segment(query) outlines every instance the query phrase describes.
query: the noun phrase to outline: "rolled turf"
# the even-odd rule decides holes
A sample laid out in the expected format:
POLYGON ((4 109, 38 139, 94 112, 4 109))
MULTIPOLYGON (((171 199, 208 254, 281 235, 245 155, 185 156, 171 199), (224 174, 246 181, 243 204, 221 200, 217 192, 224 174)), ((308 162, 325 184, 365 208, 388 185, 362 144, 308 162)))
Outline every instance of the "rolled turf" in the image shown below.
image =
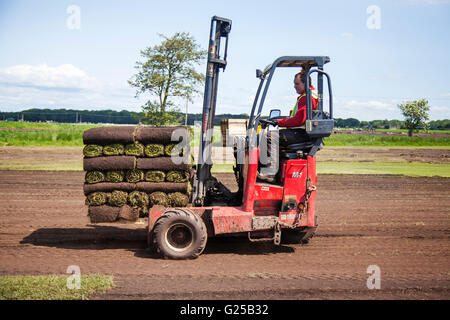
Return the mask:
POLYGON ((166 177, 165 173, 163 171, 155 170, 150 170, 145 172, 145 181, 152 182, 164 182, 164 181, 166 177))
POLYGON ((112 206, 115 206, 120 207, 126 204, 127 202, 128 197, 128 193, 123 191, 115 190, 111 193, 111 194, 108 200, 108 204, 112 206))
POLYGON ((101 156, 103 151, 103 147, 101 145, 89 144, 90 145, 86 145, 83 149, 83 155, 90 158, 93 157, 97 157, 101 156))
POLYGON ((99 206, 89 206, 88 210, 88 214, 91 223, 112 222, 116 221, 119 215, 121 208, 119 207, 113 207, 106 205, 103 205, 99 206))
POLYGON ((186 207, 189 202, 189 197, 185 194, 183 194, 179 192, 174 192, 176 193, 170 193, 167 195, 168 199, 169 205, 173 207, 186 207))
POLYGON ((129 144, 125 146, 125 154, 128 156, 144 156, 144 147, 141 143, 137 142, 134 143, 130 144, 129 144))
POLYGON ((103 148, 103 154, 107 156, 112 156, 123 155, 125 151, 125 149, 124 145, 120 144, 108 144, 110 145, 105 145, 103 148))
POLYGON ((97 183, 102 182, 105 180, 105 176, 103 172, 99 171, 87 171, 85 177, 85 182, 89 184, 93 184, 97 183))
POLYGON ((124 205, 121 207, 117 207, 106 205, 99 206, 90 206, 88 209, 88 214, 91 223, 114 222, 120 220, 128 221, 132 222, 137 220, 139 216, 139 210, 132 208, 128 205, 124 205))
POLYGON ((83 136, 83 143, 87 145, 88 144, 101 144, 103 145, 120 143, 121 144, 129 144, 135 142, 135 130, 137 130, 137 126, 112 126, 110 127, 102 127, 92 128, 84 131, 83 136))
POLYGON ((166 156, 175 156, 179 155, 179 156, 183 155, 183 146, 182 146, 175 144, 168 144, 167 146, 166 144, 164 151, 166 156))
MULTIPOLYGON (((130 183, 124 182, 119 183, 101 182, 102 183, 92 184, 84 184, 83 189, 85 195, 87 195, 94 192, 106 192, 106 193, 114 191, 114 190, 118 190, 127 192, 131 192, 136 190, 136 186, 138 186, 134 183, 130 183)), ((142 191, 146 191, 144 190, 139 190, 142 191)), ((181 191, 179 190, 174 190, 177 191, 181 191)))
POLYGON ((175 170, 186 171, 193 167, 190 161, 190 157, 177 158, 176 160, 180 160, 181 163, 175 162, 173 161, 172 157, 160 157, 156 158, 137 158, 137 169, 150 170, 157 168, 159 170, 166 171, 175 170))
POLYGON ((124 180, 124 171, 122 170, 112 170, 106 172, 105 179, 106 182, 112 182, 116 183, 123 182, 124 180))
POLYGON ((144 180, 144 171, 139 169, 133 169, 131 170, 127 170, 126 175, 126 181, 132 183, 136 183, 144 180))
POLYGON ((109 196, 107 193, 103 192, 95 192, 93 193, 92 193, 87 196, 86 203, 90 206, 99 206, 105 204, 108 200, 109 196))
POLYGON ((173 171, 169 171, 166 176, 166 181, 171 182, 184 182, 188 181, 188 176, 187 172, 178 171, 172 170, 173 171))
POLYGON ((149 157, 156 157, 163 156, 164 154, 164 145, 160 144, 149 144, 145 146, 145 155, 149 157))
POLYGON ((149 199, 151 205, 157 205, 168 206, 168 197, 166 193, 158 191, 159 192, 154 192, 150 194, 149 199))
POLYGON ((103 156, 105 157, 87 158, 83 158, 83 167, 84 171, 89 171, 100 170, 104 171, 109 170, 114 170, 135 169, 135 156, 103 156))
POLYGON ((150 144, 154 143, 166 145, 172 143, 178 143, 182 141, 189 141, 190 137, 190 134, 187 127, 179 126, 177 127, 138 127, 136 133, 136 140, 142 143, 146 144, 150 144))
POLYGON ((133 207, 144 207, 148 206, 149 202, 149 199, 147 194, 143 192, 137 191, 132 191, 128 196, 128 203, 133 207))
MULTIPOLYGON (((183 183, 177 183, 159 182, 161 183, 153 182, 140 182, 136 184, 136 190, 139 191, 145 192, 150 194, 151 193, 158 191, 162 191, 168 193, 174 192, 189 193, 191 188, 190 183, 187 182, 183 183)), ((99 185, 98 183, 96 186, 99 185)))

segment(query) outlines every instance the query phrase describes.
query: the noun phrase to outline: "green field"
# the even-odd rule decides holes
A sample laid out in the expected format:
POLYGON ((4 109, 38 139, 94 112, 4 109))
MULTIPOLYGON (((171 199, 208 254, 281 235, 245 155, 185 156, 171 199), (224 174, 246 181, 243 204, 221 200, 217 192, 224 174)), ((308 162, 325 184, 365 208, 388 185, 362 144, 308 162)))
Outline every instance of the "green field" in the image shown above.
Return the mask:
MULTIPOLYGON (((0 146, 83 146, 82 136, 84 130, 94 127, 98 127, 99 125, 60 124, 54 123, 13 122, 0 121, 0 128, 7 128, 0 131, 0 146), (21 130, 17 130, 17 128, 36 129, 45 129, 40 131, 21 130)), ((342 147, 427 147, 450 148, 450 137, 422 137, 392 136, 360 135, 344 134, 335 134, 325 139, 325 146, 342 147)), ((220 126, 215 126, 213 137, 213 146, 222 146, 221 132, 220 126)), ((199 142, 199 128, 194 128, 194 136, 191 145, 198 146, 199 142)))

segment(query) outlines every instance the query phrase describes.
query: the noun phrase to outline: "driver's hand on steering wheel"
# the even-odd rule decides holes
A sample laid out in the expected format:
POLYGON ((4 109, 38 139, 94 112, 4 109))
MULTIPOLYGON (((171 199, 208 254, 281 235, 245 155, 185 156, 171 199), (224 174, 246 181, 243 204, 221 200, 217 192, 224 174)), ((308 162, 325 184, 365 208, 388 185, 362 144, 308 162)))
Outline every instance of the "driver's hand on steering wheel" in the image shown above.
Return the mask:
POLYGON ((277 126, 277 121, 262 119, 260 119, 259 122, 261 123, 261 127, 264 128, 265 128, 269 125, 277 126))

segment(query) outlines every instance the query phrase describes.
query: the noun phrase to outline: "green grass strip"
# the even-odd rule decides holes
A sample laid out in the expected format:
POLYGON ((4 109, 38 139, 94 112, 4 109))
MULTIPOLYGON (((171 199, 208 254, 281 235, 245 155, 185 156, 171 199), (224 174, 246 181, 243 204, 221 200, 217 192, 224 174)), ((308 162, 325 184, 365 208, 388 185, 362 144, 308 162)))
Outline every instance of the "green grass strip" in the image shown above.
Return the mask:
POLYGON ((440 164, 420 163, 416 162, 414 163, 368 162, 317 162, 317 174, 383 174, 394 175, 417 176, 424 176, 429 177, 433 176, 450 177, 450 164, 440 164))
POLYGON ((128 193, 127 192, 115 190, 116 191, 112 191, 110 196, 108 200, 108 204, 112 205, 110 206, 115 206, 120 207, 126 204, 127 202, 128 197, 128 193))
POLYGON ((73 276, 65 275, 47 275, 45 276, 0 276, 0 300, 88 300, 95 292, 105 292, 113 287, 113 276, 105 275, 80 275, 80 289, 70 289, 75 283, 73 276))

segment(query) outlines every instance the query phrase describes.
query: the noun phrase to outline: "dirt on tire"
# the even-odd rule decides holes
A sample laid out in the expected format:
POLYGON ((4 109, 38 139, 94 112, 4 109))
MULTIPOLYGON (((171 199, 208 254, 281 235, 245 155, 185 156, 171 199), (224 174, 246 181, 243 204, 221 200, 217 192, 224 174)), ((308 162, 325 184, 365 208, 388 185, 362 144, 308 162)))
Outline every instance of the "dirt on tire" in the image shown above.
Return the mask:
MULTIPOLYGON (((450 234, 450 178, 416 178, 400 176, 358 175, 319 175, 317 186, 317 213, 319 217, 319 228, 309 244, 275 246, 271 243, 251 243, 245 238, 210 238, 202 255, 193 260, 165 260, 147 249, 146 224, 89 224, 83 191, 84 173, 80 171, 0 171, 0 275, 32 274, 65 274, 68 266, 77 265, 84 274, 96 273, 113 275, 115 287, 108 292, 94 295, 94 299, 417 299, 448 299, 450 280, 449 238, 450 234), (367 285, 374 265, 380 269, 381 290, 370 290, 367 285)), ((232 189, 236 190, 233 174, 215 174, 217 178, 232 189)))

